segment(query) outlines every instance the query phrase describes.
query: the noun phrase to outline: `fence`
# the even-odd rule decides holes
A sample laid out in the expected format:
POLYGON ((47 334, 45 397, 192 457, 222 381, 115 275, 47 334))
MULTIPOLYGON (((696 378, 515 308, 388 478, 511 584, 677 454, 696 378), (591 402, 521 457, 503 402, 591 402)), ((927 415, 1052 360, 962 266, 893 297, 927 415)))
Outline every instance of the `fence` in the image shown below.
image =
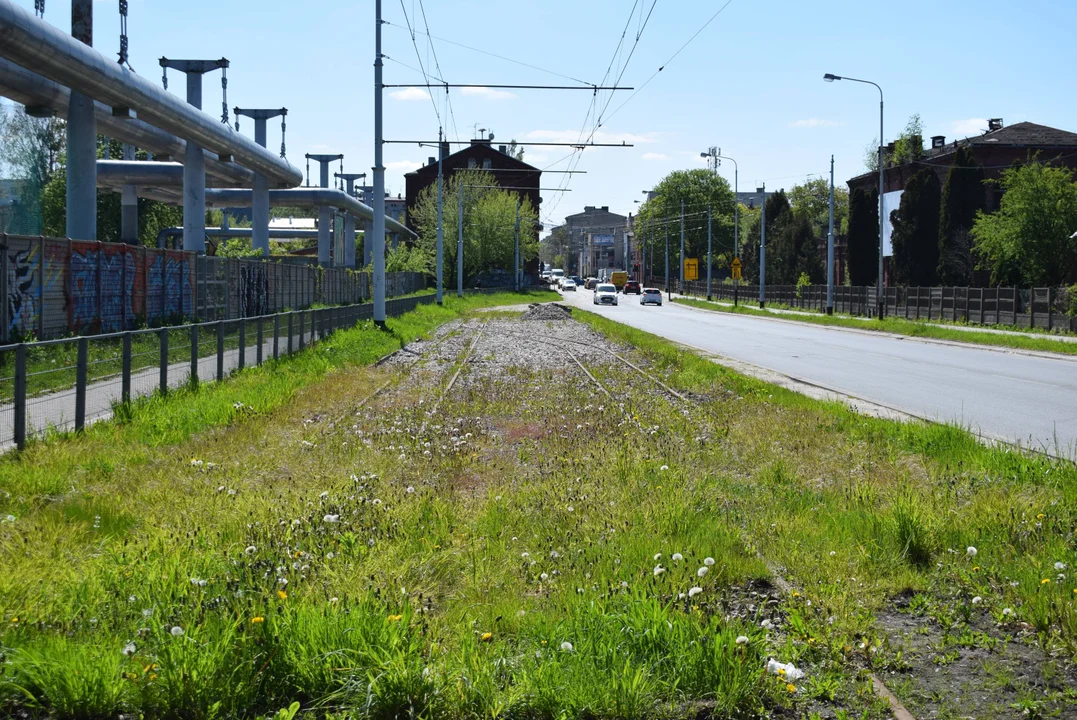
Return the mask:
MULTIPOLYGON (((261 260, 198 256, 194 253, 121 244, 0 234, 0 310, 0 343, 25 338, 49 339, 74 334, 108 333, 193 320, 209 321, 251 317, 314 306, 362 303, 372 296, 371 275, 342 268, 326 268, 261 260)), ((425 277, 420 273, 386 273, 386 297, 409 294, 425 288, 425 277)))
MULTIPOLYGON (((1066 288, 1029 288, 1007 287, 984 288, 948 287, 886 287, 884 291, 884 315, 909 319, 957 321, 975 325, 1001 325, 1077 332, 1077 318, 1068 314, 1074 300, 1066 288)), ((789 285, 767 285, 765 297, 767 303, 823 312, 826 306, 826 285, 793 286, 789 285)), ((836 312, 869 317, 877 314, 875 288, 870 286, 835 286, 834 306, 836 312)), ((733 300, 734 292, 732 284, 712 282, 712 297, 722 300, 733 300)), ((739 294, 741 302, 751 302, 758 299, 758 284, 741 283, 739 294)), ((706 281, 687 281, 683 294, 706 297, 706 281)), ((664 288, 665 279, 660 276, 648 278, 648 284, 664 288)), ((671 289, 678 290, 678 281, 672 280, 671 289)))
MULTIPOLYGON (((340 329, 350 327, 360 320, 372 318, 373 304, 365 303, 190 324, 0 346, 0 450, 24 446, 28 437, 45 433, 52 428, 82 430, 88 422, 109 417, 116 404, 193 382, 221 381, 229 372, 295 352, 340 329)), ((433 294, 387 300, 386 315, 397 316, 435 300, 433 294)))

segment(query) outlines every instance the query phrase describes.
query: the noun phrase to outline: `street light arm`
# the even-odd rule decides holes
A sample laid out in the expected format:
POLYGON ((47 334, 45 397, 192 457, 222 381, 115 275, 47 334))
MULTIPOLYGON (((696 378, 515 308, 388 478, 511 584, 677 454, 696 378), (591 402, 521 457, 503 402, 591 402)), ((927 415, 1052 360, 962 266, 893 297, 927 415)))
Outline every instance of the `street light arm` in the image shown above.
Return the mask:
POLYGON ((883 91, 881 87, 876 83, 872 81, 868 80, 859 79, 843 76, 833 76, 833 79, 838 80, 846 80, 865 84, 869 84, 875 86, 878 90, 880 94, 880 101, 883 102, 883 91))

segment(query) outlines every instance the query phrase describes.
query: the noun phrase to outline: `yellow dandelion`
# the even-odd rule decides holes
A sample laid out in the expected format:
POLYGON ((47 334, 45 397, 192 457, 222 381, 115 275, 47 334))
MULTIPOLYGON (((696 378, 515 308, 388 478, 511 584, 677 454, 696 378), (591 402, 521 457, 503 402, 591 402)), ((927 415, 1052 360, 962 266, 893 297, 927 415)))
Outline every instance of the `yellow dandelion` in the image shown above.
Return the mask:
POLYGON ((152 674, 149 676, 149 680, 152 681, 157 679, 157 674, 152 674))
POLYGON ((259 624, 264 622, 264 618, 260 616, 256 617, 251 618, 251 623, 255 624, 259 624))
POLYGON ((493 632, 484 632, 480 638, 482 642, 488 642, 492 640, 493 636, 493 632))
POLYGON ((1041 580, 1041 585, 1045 585, 1050 583, 1051 582, 1049 578, 1045 578, 1041 580))
POLYGON ((288 595, 287 594, 284 590, 279 590, 277 591, 278 597, 282 600, 287 599, 288 595))
POLYGON ((979 566, 975 566, 972 568, 973 572, 977 572, 981 569, 980 568, 979 566))
POLYGON ((777 673, 782 676, 783 676, 787 673, 786 672, 785 668, 778 668, 777 673))
POLYGON ((786 690, 790 693, 795 693, 796 691, 796 686, 791 683, 787 683, 786 686, 786 690))
POLYGON ((19 622, 19 618, 16 616, 11 619, 11 623, 17 623, 19 622))
POLYGON ((800 593, 797 591, 793 591, 791 596, 795 598, 800 596, 800 593))
POLYGON ((1041 520, 1045 518, 1046 517, 1044 513, 1040 513, 1035 517, 1039 520, 1041 520))
POLYGON ((388 618, 387 618, 389 622, 397 622, 399 621, 404 617, 400 614, 393 614, 388 616, 388 618))

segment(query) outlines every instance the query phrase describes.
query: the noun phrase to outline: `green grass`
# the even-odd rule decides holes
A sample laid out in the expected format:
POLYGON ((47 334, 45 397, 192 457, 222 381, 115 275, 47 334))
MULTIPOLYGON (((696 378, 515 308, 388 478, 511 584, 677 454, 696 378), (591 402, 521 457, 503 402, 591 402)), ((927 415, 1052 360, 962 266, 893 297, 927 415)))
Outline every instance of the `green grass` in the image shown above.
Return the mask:
POLYGON ((777 314, 745 305, 734 306, 689 298, 675 298, 673 302, 704 310, 755 316, 834 327, 843 327, 869 331, 891 333, 913 337, 920 337, 966 343, 1073 355, 1077 354, 1077 343, 1051 339, 1045 332, 1038 337, 1033 334, 1023 336, 955 329, 945 323, 909 320, 892 317, 869 321, 846 316, 804 313, 800 314, 777 314))
POLYGON ((596 392, 572 365, 550 372, 511 367, 485 384, 463 381, 432 415, 451 369, 399 375, 367 364, 403 338, 412 338, 477 306, 519 303, 509 294, 423 307, 390 323, 394 335, 363 327, 343 332, 301 354, 192 393, 146 402, 124 423, 113 423, 0 461, 0 512, 16 518, 0 525, 0 653, 0 713, 26 711, 57 717, 256 717, 299 702, 304 711, 326 717, 587 718, 803 716, 814 710, 884 717, 861 670, 901 667, 873 622, 897 591, 914 590, 925 623, 949 623, 953 652, 982 641, 968 627, 979 616, 1007 635, 1029 622, 1036 642, 1065 658, 1077 658, 1073 581, 1057 579, 1053 562, 1077 562, 1077 473, 1072 466, 983 446, 954 427, 875 420, 738 375, 661 339, 584 312, 574 314, 614 340, 632 345, 635 360, 693 398, 686 408, 620 364, 588 364, 616 401, 596 392), (794 662, 809 673, 793 687, 762 671, 767 656, 794 662), (770 588, 771 574, 762 555, 799 589, 787 595, 770 588), (392 391, 356 412, 357 402, 390 378, 392 391))

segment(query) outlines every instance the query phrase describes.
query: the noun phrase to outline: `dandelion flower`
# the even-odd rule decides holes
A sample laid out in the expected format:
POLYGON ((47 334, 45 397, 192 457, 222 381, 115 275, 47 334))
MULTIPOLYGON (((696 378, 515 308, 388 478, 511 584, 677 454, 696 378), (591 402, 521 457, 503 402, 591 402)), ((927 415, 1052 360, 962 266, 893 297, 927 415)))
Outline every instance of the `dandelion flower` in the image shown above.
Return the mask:
POLYGON ((796 693, 797 689, 796 690, 796 686, 791 683, 787 683, 786 686, 786 690, 790 693, 796 693))
POLYGON ((530 553, 525 551, 526 552, 521 553, 521 558, 526 559, 530 557, 530 553))
POLYGON ((662 471, 667 471, 669 468, 669 466, 667 465, 662 465, 660 469, 662 471))
POLYGON ((288 598, 286 591, 282 590, 278 590, 277 592, 278 596, 281 600, 284 600, 288 598))
POLYGON ((967 555, 970 557, 975 557, 978 553, 978 549, 972 546, 969 546, 966 551, 967 555))
POLYGON ((256 552, 256 546, 252 545, 249 546, 245 548, 245 553, 248 554, 252 554, 256 552))
POLYGON ((709 569, 706 565, 698 569, 696 573, 698 577, 702 578, 708 573, 709 569))
POLYGON ((658 577, 665 572, 665 568, 658 564, 653 570, 654 577, 658 577))
POLYGON ((540 574, 540 581, 544 581, 548 580, 549 576, 546 572, 544 572, 540 574))
POLYGON ((683 555, 680 553, 674 553, 672 556, 672 560, 676 562, 683 560, 683 555))
POLYGON ((142 610, 142 613, 144 617, 148 617, 152 616, 153 612, 153 610, 148 608, 142 610))
POLYGON ((1052 581, 1048 578, 1045 578, 1041 580, 1041 585, 1045 585, 1050 583, 1052 581))
POLYGON ((836 556, 836 551, 830 551, 829 555, 832 557, 836 556))
POLYGON ((735 641, 737 645, 745 645, 749 643, 749 638, 743 635, 739 635, 735 641))
POLYGON ((699 594, 703 592, 702 588, 698 586, 693 586, 688 592, 688 598, 692 598, 699 594))
POLYGON ((3 522, 8 523, 12 523, 16 521, 16 516, 9 514, 3 518, 3 522))
POLYGON ((658 561, 661 558, 662 554, 660 553, 656 553, 653 557, 654 561, 658 561))
MULTIPOLYGON (((1009 616, 1013 615, 1014 612, 1012 608, 1007 607, 1002 610, 1002 614, 1005 616, 1009 616)), ((1077 592, 1077 590, 1074 591, 1077 592)))
POLYGON ((408 494, 412 494, 415 492, 415 488, 413 486, 409 486, 405 489, 408 494))
POLYGON ((763 619, 760 624, 761 628, 766 629, 764 630, 769 630, 773 628, 773 622, 769 619, 763 619))
POLYGON ((572 652, 574 649, 573 644, 567 641, 565 641, 560 644, 560 650, 567 652, 572 652))
POLYGON ((259 616, 251 618, 251 623, 255 624, 259 624, 264 622, 264 618, 260 616, 259 616))
POLYGON ((479 639, 483 642, 488 642, 492 640, 493 636, 493 632, 484 632, 479 639))
POLYGON ((328 491, 323 491, 323 492, 319 494, 319 498, 324 498, 328 497, 329 493, 328 491))
POLYGON ((706 557, 703 562, 705 566, 709 567, 714 566, 715 562, 714 558, 710 557, 706 557))
POLYGON ((983 602, 981 601, 983 600, 981 596, 974 596, 971 601, 973 605, 977 605, 983 602))
POLYGON ((326 514, 323 518, 323 522, 328 523, 335 523, 339 521, 339 514, 326 514))
POLYGON ((177 637, 184 635, 184 631, 182 627, 178 626, 173 626, 170 630, 170 634, 177 637))
POLYGON ((399 614, 390 614, 387 619, 390 622, 397 622, 403 619, 403 615, 399 614))
POLYGON ((132 642, 128 642, 122 650, 122 655, 129 657, 135 654, 136 650, 136 645, 132 642))
POLYGON ((574 512, 574 507, 570 505, 568 506, 567 507, 567 511, 570 513, 574 512))

